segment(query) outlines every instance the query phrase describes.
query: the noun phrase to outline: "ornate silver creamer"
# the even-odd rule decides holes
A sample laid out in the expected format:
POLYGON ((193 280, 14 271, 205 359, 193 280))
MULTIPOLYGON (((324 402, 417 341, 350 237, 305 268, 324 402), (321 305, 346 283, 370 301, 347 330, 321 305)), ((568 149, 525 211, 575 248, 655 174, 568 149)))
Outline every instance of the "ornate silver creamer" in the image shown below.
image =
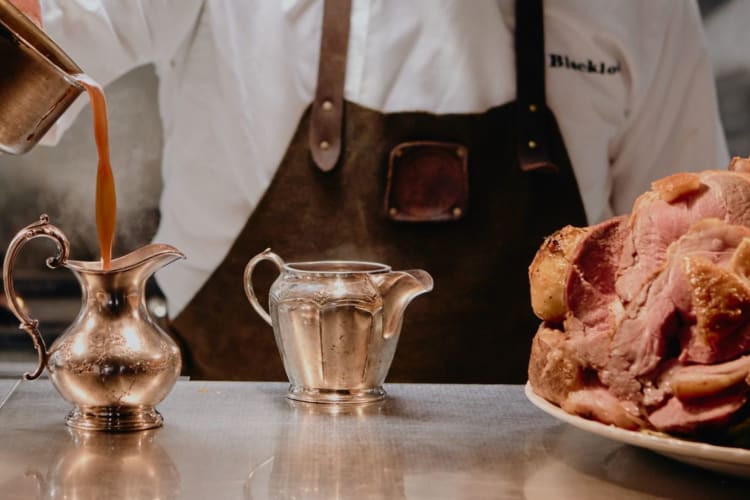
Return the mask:
POLYGON ((382 399, 385 394, 382 386, 394 356, 401 329, 405 308, 417 296, 433 289, 433 279, 423 270, 393 271, 385 264, 351 261, 326 261, 286 263, 275 253, 267 250, 249 260, 244 273, 245 291, 252 306, 273 328, 277 345, 291 386, 287 396, 292 399, 311 402, 364 402, 382 399), (277 265, 281 273, 270 288, 269 303, 270 315, 258 302, 251 281, 253 268, 264 259, 277 265))

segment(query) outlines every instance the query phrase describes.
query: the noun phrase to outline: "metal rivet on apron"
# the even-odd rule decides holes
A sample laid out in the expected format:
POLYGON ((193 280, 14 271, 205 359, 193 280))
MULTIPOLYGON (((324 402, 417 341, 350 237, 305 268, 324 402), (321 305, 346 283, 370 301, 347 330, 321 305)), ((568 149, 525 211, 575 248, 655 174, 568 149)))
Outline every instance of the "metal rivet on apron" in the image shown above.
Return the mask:
POLYGON ((331 144, 327 141, 324 140, 319 143, 319 147, 323 150, 325 150, 329 149, 330 145, 331 144))
POLYGON ((461 208, 459 207, 454 207, 452 211, 452 215, 456 218, 457 218, 461 217, 462 213, 463 213, 461 208))
POLYGON ((458 148, 456 151, 456 156, 460 158, 462 158, 464 155, 464 150, 462 148, 458 148))
POLYGON ((528 142, 528 146, 530 149, 534 149, 537 147, 537 143, 533 140, 529 140, 528 142))
POLYGON ((398 209, 394 207, 390 207, 388 211, 390 216, 396 216, 398 213, 398 209))
POLYGON ((537 106, 534 104, 530 104, 529 107, 529 111, 532 112, 532 113, 537 111, 537 106))
POLYGON ((322 106, 321 106, 324 111, 331 111, 333 108, 333 104, 330 100, 326 100, 322 102, 322 106))

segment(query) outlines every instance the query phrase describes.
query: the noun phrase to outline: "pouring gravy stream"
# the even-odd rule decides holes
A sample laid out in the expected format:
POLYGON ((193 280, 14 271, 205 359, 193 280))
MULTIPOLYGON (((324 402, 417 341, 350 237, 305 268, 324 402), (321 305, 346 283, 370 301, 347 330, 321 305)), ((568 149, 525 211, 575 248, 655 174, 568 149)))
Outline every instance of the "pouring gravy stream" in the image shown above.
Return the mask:
POLYGON ((94 128, 94 134, 98 155, 98 160, 95 201, 95 216, 101 257, 102 269, 109 269, 112 256, 112 250, 116 220, 116 193, 110 160, 108 134, 107 110, 105 97, 101 86, 87 75, 83 74, 71 75, 76 81, 84 87, 89 96, 92 107, 94 128))

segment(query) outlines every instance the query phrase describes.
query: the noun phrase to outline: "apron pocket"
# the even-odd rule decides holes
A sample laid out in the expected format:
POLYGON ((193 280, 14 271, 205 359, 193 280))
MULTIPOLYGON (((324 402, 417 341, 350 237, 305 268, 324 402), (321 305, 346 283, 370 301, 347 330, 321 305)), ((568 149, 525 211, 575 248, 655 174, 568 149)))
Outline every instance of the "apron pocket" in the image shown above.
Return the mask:
POLYGON ((390 151, 384 205, 387 217, 394 221, 417 222, 428 222, 458 220, 465 215, 468 205, 468 149, 461 144, 430 141, 401 142, 390 151))

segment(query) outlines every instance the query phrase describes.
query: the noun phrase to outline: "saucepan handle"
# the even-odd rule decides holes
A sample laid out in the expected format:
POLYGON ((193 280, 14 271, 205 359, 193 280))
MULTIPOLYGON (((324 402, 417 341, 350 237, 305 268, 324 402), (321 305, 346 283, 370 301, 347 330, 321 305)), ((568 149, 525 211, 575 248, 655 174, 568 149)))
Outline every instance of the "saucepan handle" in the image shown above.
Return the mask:
POLYGON ((70 251, 69 241, 60 229, 50 223, 47 215, 43 213, 38 221, 27 226, 18 232, 9 244, 6 254, 3 267, 3 278, 4 290, 10 311, 21 321, 20 328, 27 332, 31 337, 38 354, 38 365, 33 373, 25 373, 23 377, 27 380, 38 378, 44 370, 48 356, 44 340, 38 329, 38 320, 31 318, 23 304, 22 300, 16 294, 13 281, 13 272, 15 260, 21 248, 30 240, 41 237, 52 239, 57 244, 58 254, 45 260, 49 268, 56 268, 62 266, 69 257, 70 251))
POLYGON ((255 293, 252 283, 252 273, 257 264, 264 260, 268 260, 272 262, 278 267, 281 273, 283 270, 284 263, 283 259, 273 252, 269 248, 255 256, 247 263, 244 273, 244 288, 248 299, 255 310, 269 325, 273 326, 271 316, 260 304, 255 293))

